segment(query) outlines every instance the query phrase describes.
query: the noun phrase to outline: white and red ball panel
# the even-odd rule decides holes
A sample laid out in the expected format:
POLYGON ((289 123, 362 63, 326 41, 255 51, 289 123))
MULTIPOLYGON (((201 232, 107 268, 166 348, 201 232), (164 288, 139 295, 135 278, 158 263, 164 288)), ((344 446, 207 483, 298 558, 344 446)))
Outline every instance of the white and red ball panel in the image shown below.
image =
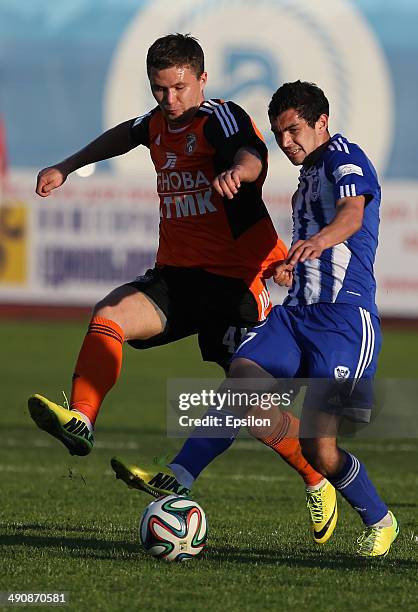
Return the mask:
POLYGON ((162 497, 150 503, 145 510, 140 523, 140 537, 145 549, 150 555, 170 561, 179 561, 191 558, 200 554, 205 546, 207 534, 207 523, 205 514, 200 505, 190 498, 173 495, 162 497))

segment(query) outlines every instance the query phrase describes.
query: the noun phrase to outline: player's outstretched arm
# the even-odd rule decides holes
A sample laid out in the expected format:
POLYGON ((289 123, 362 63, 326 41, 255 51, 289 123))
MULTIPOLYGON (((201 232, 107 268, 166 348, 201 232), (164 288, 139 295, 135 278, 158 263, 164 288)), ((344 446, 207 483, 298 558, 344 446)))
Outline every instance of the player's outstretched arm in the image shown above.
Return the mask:
POLYGON ((230 168, 216 176, 212 183, 215 190, 222 196, 231 199, 235 196, 241 186, 241 182, 255 182, 260 175, 263 167, 260 154, 255 149, 249 148, 240 148, 237 152, 234 158, 233 164, 230 168))
POLYGON ((339 199, 336 203, 336 213, 332 222, 326 226, 319 232, 306 240, 298 240, 290 249, 288 255, 287 262, 293 266, 300 261, 302 263, 308 259, 315 259, 319 257, 324 250, 332 247, 345 241, 360 229, 362 225, 363 219, 365 200, 365 196, 357 196, 355 197, 348 197, 339 199))
POLYGON ((61 171, 59 165, 55 167, 49 167, 44 169, 39 172, 37 178, 36 193, 42 197, 46 197, 51 194, 52 190, 62 185, 65 181, 68 175, 61 171))
POLYGON ((131 120, 118 125, 111 129, 105 132, 78 152, 55 165, 44 169, 40 171, 37 178, 36 193, 43 197, 49 196, 53 190, 62 185, 70 173, 86 165, 123 154, 138 145, 131 139, 130 132, 131 120))

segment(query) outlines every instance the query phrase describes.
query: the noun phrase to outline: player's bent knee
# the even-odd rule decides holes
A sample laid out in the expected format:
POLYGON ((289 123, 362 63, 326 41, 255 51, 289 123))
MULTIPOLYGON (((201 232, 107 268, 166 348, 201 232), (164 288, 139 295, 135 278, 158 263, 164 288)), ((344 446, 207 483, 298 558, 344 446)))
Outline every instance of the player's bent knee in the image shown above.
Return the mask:
POLYGON ((133 288, 128 286, 123 286, 114 290, 102 300, 95 305, 92 316, 105 318, 113 321, 119 325, 124 332, 125 340, 146 340, 155 336, 163 332, 165 324, 154 303, 145 295, 133 288))
POLYGON ((113 308, 106 304, 105 300, 101 300, 94 306, 93 311, 93 316, 98 317, 106 318, 108 319, 112 319, 113 310, 115 310, 113 308))
POLYGON ((93 316, 108 318, 118 323, 123 317, 129 303, 127 300, 132 296, 138 293, 136 290, 131 287, 125 286, 116 288, 98 302, 94 307, 93 312, 93 316))
POLYGON ((301 438, 300 441, 302 453, 305 458, 315 470, 325 476, 330 476, 334 475, 339 461, 338 452, 333 439, 309 438, 301 438))
POLYGON ((123 311, 123 308, 116 304, 110 304, 107 302, 107 298, 105 298, 96 304, 93 310, 93 316, 108 319, 116 323, 126 332, 124 321, 126 315, 123 311))

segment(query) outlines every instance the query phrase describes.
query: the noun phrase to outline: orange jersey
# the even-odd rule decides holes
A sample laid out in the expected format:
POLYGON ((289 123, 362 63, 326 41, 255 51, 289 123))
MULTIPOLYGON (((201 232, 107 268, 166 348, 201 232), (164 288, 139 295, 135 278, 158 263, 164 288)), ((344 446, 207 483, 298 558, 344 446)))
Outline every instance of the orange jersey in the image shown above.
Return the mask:
POLYGON ((278 237, 262 198, 262 187, 267 171, 267 150, 261 135, 246 112, 235 103, 218 100, 208 100, 203 102, 189 125, 177 130, 170 129, 158 106, 147 114, 132 121, 131 134, 134 142, 148 147, 157 173, 157 190, 160 200, 160 237, 156 264, 180 267, 197 267, 212 273, 250 280, 265 273, 273 263, 286 258, 287 250, 284 244, 278 237), (238 193, 231 201, 220 196, 212 186, 213 179, 232 165, 235 156, 240 147, 250 147, 258 151, 263 161, 263 171, 255 183, 242 183, 238 193))

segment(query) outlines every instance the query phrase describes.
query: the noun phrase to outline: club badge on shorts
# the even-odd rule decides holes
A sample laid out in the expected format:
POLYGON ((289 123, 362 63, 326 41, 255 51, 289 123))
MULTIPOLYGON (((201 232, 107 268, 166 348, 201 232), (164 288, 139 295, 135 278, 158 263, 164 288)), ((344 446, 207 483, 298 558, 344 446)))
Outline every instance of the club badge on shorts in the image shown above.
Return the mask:
POLYGON ((334 371, 334 375, 336 380, 344 380, 349 378, 350 374, 350 370, 349 368, 345 366, 340 365, 335 367, 334 371))

